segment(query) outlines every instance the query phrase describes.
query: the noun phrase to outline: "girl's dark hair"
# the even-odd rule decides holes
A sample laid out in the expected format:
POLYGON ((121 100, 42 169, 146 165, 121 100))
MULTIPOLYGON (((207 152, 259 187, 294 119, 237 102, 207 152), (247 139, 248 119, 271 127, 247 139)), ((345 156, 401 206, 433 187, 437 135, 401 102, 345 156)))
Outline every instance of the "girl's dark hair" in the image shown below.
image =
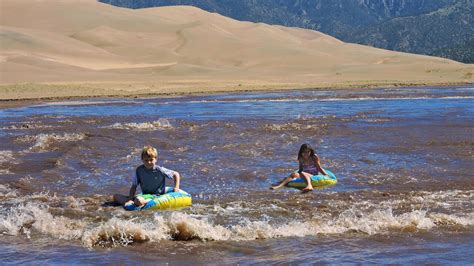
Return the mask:
POLYGON ((315 158, 316 157, 314 149, 308 144, 304 143, 306 144, 302 144, 299 150, 298 155, 298 160, 300 160, 301 159, 304 152, 308 150, 310 151, 310 156, 311 158, 315 158))

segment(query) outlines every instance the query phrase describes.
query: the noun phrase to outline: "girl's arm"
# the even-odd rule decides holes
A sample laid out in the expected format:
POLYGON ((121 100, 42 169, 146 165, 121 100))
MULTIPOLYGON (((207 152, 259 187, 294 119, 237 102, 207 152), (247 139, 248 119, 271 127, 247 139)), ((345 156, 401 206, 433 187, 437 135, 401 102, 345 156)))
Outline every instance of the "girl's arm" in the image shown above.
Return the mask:
POLYGON ((320 172, 324 175, 328 175, 327 174, 323 168, 321 166, 320 160, 318 156, 316 154, 314 159, 315 163, 315 164, 317 168, 318 172, 320 172))
POLYGON ((179 191, 180 185, 180 180, 181 178, 179 173, 178 172, 174 172, 173 176, 175 183, 174 191, 177 192, 179 191))
POLYGON ((299 166, 298 173, 304 172, 303 171, 303 165, 301 160, 297 161, 299 162, 299 166))

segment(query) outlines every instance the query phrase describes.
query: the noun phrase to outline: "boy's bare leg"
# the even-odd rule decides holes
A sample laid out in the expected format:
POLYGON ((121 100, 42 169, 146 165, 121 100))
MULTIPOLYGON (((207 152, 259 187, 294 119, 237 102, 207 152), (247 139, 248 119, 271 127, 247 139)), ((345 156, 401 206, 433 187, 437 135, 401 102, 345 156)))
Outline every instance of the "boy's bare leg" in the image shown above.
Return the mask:
POLYGON ((128 196, 123 195, 119 194, 114 194, 113 197, 113 201, 118 204, 120 205, 124 205, 129 199, 128 196))
POLYGON ((147 200, 142 197, 138 196, 136 196, 133 201, 136 206, 141 207, 143 206, 151 200, 149 199, 147 200))

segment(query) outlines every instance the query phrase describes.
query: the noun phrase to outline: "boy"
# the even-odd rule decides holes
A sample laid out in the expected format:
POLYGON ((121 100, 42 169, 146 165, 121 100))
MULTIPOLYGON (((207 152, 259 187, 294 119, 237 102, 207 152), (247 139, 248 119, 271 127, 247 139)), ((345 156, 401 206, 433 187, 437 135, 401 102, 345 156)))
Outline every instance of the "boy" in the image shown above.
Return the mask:
POLYGON ((178 172, 170 170, 160 166, 156 165, 157 159, 157 150, 149 145, 143 148, 141 155, 142 165, 136 168, 135 174, 128 197, 124 195, 117 194, 113 195, 113 200, 121 205, 128 205, 133 203, 140 207, 146 204, 150 200, 146 200, 143 196, 135 196, 137 186, 140 185, 143 194, 151 194, 160 195, 165 193, 165 179, 167 178, 176 180, 175 181, 174 191, 178 193, 180 184, 180 175, 178 172))

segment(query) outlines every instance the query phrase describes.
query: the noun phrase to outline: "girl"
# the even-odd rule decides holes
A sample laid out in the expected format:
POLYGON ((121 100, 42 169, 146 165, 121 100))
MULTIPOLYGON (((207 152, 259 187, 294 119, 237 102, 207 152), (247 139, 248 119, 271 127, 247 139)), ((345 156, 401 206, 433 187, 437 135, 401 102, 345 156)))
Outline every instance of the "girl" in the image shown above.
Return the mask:
POLYGON ((299 170, 291 174, 291 175, 284 179, 278 184, 271 187, 270 189, 278 189, 286 185, 291 181, 297 178, 302 177, 306 180, 307 186, 301 191, 306 192, 313 190, 313 187, 311 183, 311 177, 320 173, 327 175, 325 171, 321 166, 319 157, 315 153, 314 149, 308 144, 303 144, 300 148, 298 154, 299 170))

